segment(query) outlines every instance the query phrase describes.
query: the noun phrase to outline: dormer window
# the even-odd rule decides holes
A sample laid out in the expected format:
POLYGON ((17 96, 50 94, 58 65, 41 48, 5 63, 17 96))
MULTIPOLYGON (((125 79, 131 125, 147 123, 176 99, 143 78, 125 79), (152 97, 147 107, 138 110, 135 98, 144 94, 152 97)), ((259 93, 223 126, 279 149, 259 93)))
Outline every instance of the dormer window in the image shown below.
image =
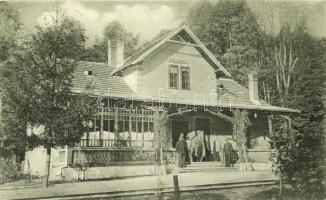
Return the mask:
POLYGON ((90 70, 87 70, 83 73, 88 76, 92 76, 93 74, 94 73, 90 70))
POLYGON ((169 64, 169 88, 174 89, 190 90, 190 69, 187 65, 183 64, 169 64))

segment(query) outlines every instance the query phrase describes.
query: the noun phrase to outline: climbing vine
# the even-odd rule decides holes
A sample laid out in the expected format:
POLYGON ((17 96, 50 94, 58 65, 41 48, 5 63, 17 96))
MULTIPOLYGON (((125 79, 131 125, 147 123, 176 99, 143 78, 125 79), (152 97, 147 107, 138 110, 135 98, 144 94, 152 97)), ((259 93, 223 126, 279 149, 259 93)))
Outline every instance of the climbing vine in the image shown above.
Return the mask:
POLYGON ((167 121, 168 117, 167 112, 166 110, 160 111, 160 109, 156 108, 154 116, 154 130, 155 150, 155 167, 156 169, 160 169, 160 173, 158 175, 157 182, 156 199, 163 199, 163 195, 162 190, 164 188, 164 184, 162 175, 166 175, 166 168, 163 155, 163 150, 167 148, 168 137, 167 134, 167 121))
POLYGON ((245 111, 235 110, 233 113, 234 115, 232 119, 233 129, 233 137, 234 137, 237 144, 238 149, 242 149, 240 151, 241 156, 242 154, 245 161, 245 171, 250 170, 248 157, 246 143, 247 143, 247 139, 246 135, 247 129, 251 124, 249 119, 248 117, 248 113, 245 111))

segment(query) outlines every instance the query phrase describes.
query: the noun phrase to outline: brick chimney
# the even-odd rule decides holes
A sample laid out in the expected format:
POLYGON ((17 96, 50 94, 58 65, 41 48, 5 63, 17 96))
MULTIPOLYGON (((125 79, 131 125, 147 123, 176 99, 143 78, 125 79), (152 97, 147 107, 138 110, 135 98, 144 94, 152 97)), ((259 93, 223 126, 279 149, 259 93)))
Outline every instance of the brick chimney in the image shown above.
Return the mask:
POLYGON ((258 81, 257 74, 255 73, 250 73, 248 74, 249 82, 248 80, 249 84, 249 93, 250 101, 254 103, 255 104, 260 104, 259 100, 258 91, 258 81))
POLYGON ((112 41, 108 40, 108 65, 111 67, 117 68, 119 67, 123 64, 124 56, 124 43, 120 41, 110 42, 112 41))

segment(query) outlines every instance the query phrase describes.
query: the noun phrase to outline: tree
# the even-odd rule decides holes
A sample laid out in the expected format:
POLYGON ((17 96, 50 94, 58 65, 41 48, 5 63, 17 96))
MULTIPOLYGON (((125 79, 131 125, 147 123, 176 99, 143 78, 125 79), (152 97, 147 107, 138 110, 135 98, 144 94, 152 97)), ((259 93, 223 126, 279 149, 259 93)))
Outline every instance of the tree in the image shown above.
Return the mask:
POLYGON ((173 30, 169 29, 162 29, 158 34, 149 41, 145 41, 139 48, 140 49, 145 48, 158 41, 163 37, 165 36, 173 30))
POLYGON ((186 22, 195 33, 207 47, 222 63, 237 81, 244 85, 247 85, 247 73, 255 69, 254 64, 258 60, 261 36, 261 32, 254 14, 250 10, 245 1, 223 0, 213 5, 207 2, 200 3, 191 8, 186 20, 186 22))
POLYGON ((32 135, 34 146, 43 146, 46 150, 46 166, 44 180, 44 185, 48 186, 49 173, 50 167, 51 148, 55 148, 59 146, 72 146, 79 141, 85 129, 82 125, 82 121, 90 119, 93 113, 90 96, 84 95, 76 95, 71 92, 72 84, 72 74, 80 57, 85 42, 84 29, 75 21, 69 18, 63 17, 55 19, 53 24, 49 24, 45 27, 40 25, 36 26, 36 32, 31 39, 21 51, 17 51, 5 65, 4 73, 1 74, 5 81, 2 83, 7 101, 4 111, 4 113, 14 113, 14 118, 25 125, 29 124, 33 127, 42 127, 41 132, 37 135, 32 135))
POLYGON ((133 54, 137 49, 137 45, 139 40, 139 36, 134 36, 131 32, 127 32, 124 28, 119 21, 112 21, 104 28, 102 40, 98 41, 96 41, 92 47, 88 48, 86 48, 85 53, 86 51, 86 55, 85 59, 90 61, 101 62, 107 62, 107 61, 108 54, 107 56, 108 49, 107 51, 108 45, 108 40, 110 40, 113 45, 118 41, 122 41, 124 44, 124 57, 125 59, 133 54))
POLYGON ((299 49, 295 47, 302 38, 301 37, 306 28, 306 21, 308 16, 303 8, 305 6, 301 3, 288 2, 280 3, 266 1, 261 4, 259 9, 261 13, 257 12, 257 16, 260 25, 265 32, 262 48, 263 55, 259 61, 260 76, 263 83, 263 95, 269 102, 283 106, 287 106, 287 102, 288 96, 294 88, 296 84, 296 80, 294 78, 295 69, 300 63, 300 56, 299 49))
POLYGON ((17 31, 21 28, 21 24, 19 20, 19 16, 17 11, 9 6, 7 2, 0 2, 0 62, 5 61, 9 56, 10 49, 11 49, 16 46, 16 41, 17 31))
POLYGON ((290 163, 285 162, 285 165, 290 166, 285 171, 287 178, 297 191, 307 198, 314 199, 321 199, 323 196, 323 181, 325 178, 322 172, 322 167, 324 164, 324 149, 325 133, 323 129, 323 121, 325 114, 325 109, 322 100, 326 73, 325 68, 325 54, 326 46, 322 41, 313 38, 307 34, 302 37, 300 46, 301 52, 300 58, 301 62, 295 75, 297 80, 293 93, 290 94, 288 102, 289 106, 293 107, 301 111, 301 113, 293 117, 293 127, 295 132, 294 137, 294 142, 291 153, 292 159, 289 160, 290 163))
MULTIPOLYGON (((2 141, 2 145, 0 147, 0 157, 14 159, 19 163, 24 157, 25 145, 25 136, 20 134, 22 129, 22 127, 14 120, 13 114, 9 113, 10 116, 3 118, 1 110, 5 103, 2 86, 0 81, 0 137, 2 141), (11 127, 7 126, 10 120, 10 124, 16 123, 16 125, 11 127), (14 137, 7 137, 7 133, 11 133, 14 137)), ((4 65, 8 58, 9 58, 12 51, 17 48, 19 36, 19 33, 21 29, 21 24, 19 18, 18 12, 14 9, 6 2, 0 2, 0 70, 4 65)))
POLYGON ((283 123, 275 123, 276 130, 272 137, 275 144, 274 162, 278 168, 280 179, 284 178, 292 185, 295 190, 307 199, 320 199, 323 194, 322 190, 324 177, 322 171, 324 151, 322 147, 325 136, 323 130, 322 124, 324 117, 325 109, 322 102, 323 89, 325 77, 325 43, 321 40, 316 39, 309 35, 305 30, 304 20, 301 24, 298 23, 295 29, 285 24, 280 30, 280 33, 275 36, 274 41, 275 45, 270 48, 270 64, 265 66, 276 67, 269 71, 264 75, 270 78, 264 79, 269 86, 268 89, 273 94, 271 100, 274 104, 288 107, 300 110, 302 113, 292 116, 292 130, 283 123))

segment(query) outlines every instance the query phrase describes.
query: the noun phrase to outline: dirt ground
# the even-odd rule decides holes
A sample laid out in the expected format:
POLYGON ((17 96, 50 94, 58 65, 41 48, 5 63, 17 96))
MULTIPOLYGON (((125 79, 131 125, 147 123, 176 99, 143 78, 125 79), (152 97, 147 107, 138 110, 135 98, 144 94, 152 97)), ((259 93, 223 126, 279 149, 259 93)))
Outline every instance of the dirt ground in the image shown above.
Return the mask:
MULTIPOLYGON (((227 189, 211 190, 199 191, 189 192, 185 192, 181 193, 180 200, 279 200, 278 193, 278 186, 259 186, 257 187, 248 187, 227 189)), ((143 199, 150 200, 155 200, 153 199, 162 200, 173 200, 174 198, 173 194, 164 194, 160 197, 159 195, 135 196, 134 197, 112 198, 109 199, 120 200, 145 200, 143 199)), ((289 187, 286 187, 284 195, 282 196, 282 200, 306 200, 299 197, 301 196, 296 195, 291 191, 289 187)))

